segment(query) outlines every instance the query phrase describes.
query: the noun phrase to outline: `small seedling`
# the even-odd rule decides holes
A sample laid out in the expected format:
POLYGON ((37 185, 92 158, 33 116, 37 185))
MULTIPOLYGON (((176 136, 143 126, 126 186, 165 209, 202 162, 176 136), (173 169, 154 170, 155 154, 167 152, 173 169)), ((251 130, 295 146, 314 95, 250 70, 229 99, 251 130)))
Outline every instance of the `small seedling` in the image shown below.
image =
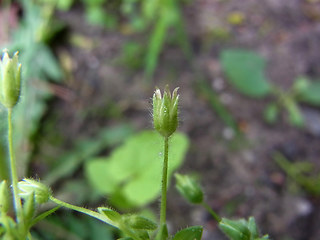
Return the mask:
POLYGON ((315 172, 314 168, 315 169, 313 164, 309 162, 305 161, 301 161, 291 162, 284 156, 280 153, 278 153, 278 152, 273 155, 273 159, 284 172, 297 184, 304 190, 314 196, 320 196, 320 184, 319 186, 320 178, 320 173, 315 172))
POLYGON ((255 52, 242 49, 228 49, 223 51, 222 52, 220 58, 223 69, 227 77, 227 80, 241 93, 247 96, 255 98, 262 98, 268 96, 272 96, 275 100, 267 105, 264 111, 264 117, 267 122, 274 123, 278 118, 280 112, 283 108, 288 113, 288 120, 291 125, 298 127, 302 127, 304 123, 304 118, 299 106, 299 103, 306 103, 318 107, 320 106, 320 81, 311 81, 304 77, 298 77, 291 88, 286 91, 268 81, 265 74, 266 60, 255 52))

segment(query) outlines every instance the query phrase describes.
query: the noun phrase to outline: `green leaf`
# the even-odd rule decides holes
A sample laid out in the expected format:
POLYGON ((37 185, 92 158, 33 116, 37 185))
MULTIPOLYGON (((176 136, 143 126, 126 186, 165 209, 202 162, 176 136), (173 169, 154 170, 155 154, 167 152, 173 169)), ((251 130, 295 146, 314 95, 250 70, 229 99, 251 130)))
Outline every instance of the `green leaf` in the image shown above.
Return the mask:
POLYGON ((106 20, 106 13, 104 9, 99 5, 94 5, 90 6, 87 6, 86 11, 86 19, 90 24, 100 26, 104 26, 104 24, 106 20))
POLYGON ((224 70, 227 77, 230 82, 236 89, 242 93, 251 97, 262 97, 270 93, 271 87, 268 81, 265 76, 265 67, 266 63, 265 59, 260 56, 256 53, 251 51, 240 49, 229 49, 223 51, 220 58, 223 70, 224 70))
POLYGON ((298 99, 309 104, 317 106, 320 106, 320 81, 312 81, 314 82, 309 82, 308 86, 302 89, 301 90, 298 96, 298 99))
POLYGON ((150 21, 156 17, 157 17, 160 1, 158 0, 150 0, 146 1, 143 1, 142 4, 142 11, 145 18, 150 21))
POLYGON ((297 103, 292 98, 288 97, 289 98, 284 99, 283 103, 288 113, 289 121, 291 125, 298 127, 302 127, 304 124, 304 118, 301 112, 297 103))
POLYGON ((202 236, 203 227, 201 226, 194 226, 192 227, 186 228, 182 230, 175 234, 173 240, 200 240, 202 236))
POLYGON ((62 10, 66 11, 70 9, 74 1, 75 0, 57 0, 57 9, 58 7, 61 11, 62 10))
POLYGON ((165 19, 167 18, 160 18, 157 22, 154 28, 154 30, 150 37, 149 44, 146 57, 145 60, 145 73, 147 77, 152 77, 158 62, 158 60, 160 53, 165 41, 165 37, 169 27, 169 22, 165 19))
POLYGON ((117 23, 117 17, 111 13, 107 13, 103 7, 99 5, 91 5, 86 8, 86 19, 90 24, 95 25, 102 27, 106 27, 110 29, 112 29, 116 27, 117 23))
MULTIPOLYGON (((163 149, 163 140, 158 133, 151 131, 144 131, 127 139, 123 145, 114 150, 110 156, 106 158, 99 158, 88 161, 85 166, 85 173, 87 178, 94 188, 103 194, 114 194, 120 191, 127 200, 135 206, 142 206, 156 199, 160 195, 161 179, 161 173, 163 157, 162 155, 163 149)), ((173 171, 181 165, 188 147, 189 142, 186 136, 180 133, 176 133, 170 140, 169 163, 168 176, 172 175, 173 171)))

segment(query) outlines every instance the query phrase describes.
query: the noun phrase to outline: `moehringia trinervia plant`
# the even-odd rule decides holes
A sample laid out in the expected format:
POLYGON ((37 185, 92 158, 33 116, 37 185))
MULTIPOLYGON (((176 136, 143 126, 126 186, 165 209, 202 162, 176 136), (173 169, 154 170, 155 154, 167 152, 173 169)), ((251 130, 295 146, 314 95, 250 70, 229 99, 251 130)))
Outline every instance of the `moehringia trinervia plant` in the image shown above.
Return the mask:
MULTIPOLYGON (((18 183, 17 167, 13 147, 13 140, 12 111, 19 101, 21 81, 21 65, 18 59, 18 53, 15 53, 11 59, 8 53, 5 50, 0 63, 0 102, 7 109, 8 115, 8 145, 9 151, 12 194, 10 194, 9 186, 4 179, 0 184, 0 239, 7 240, 31 240, 32 238, 30 230, 34 225, 62 207, 68 208, 81 213, 88 215, 116 228, 120 231, 123 240, 200 240, 202 236, 203 226, 196 226, 185 228, 173 235, 169 234, 167 226, 166 213, 168 178, 169 147, 169 139, 174 133, 178 126, 178 106, 179 102, 178 87, 171 93, 167 86, 162 95, 160 89, 156 89, 153 96, 153 119, 154 127, 163 138, 164 143, 160 215, 159 224, 155 223, 147 218, 134 214, 121 214, 109 207, 100 207, 95 211, 67 203, 54 197, 51 189, 44 184, 37 180, 25 178, 18 183), (38 206, 49 201, 54 202, 57 206, 42 213, 38 214, 38 206)), ((258 231, 254 219, 234 221, 219 217, 204 201, 204 194, 199 184, 193 179, 186 175, 176 174, 176 182, 178 191, 192 204, 199 204, 203 206, 208 210, 219 225, 220 229, 232 240, 257 240, 268 239, 267 235, 259 239, 258 231)))
POLYGON ((32 240, 30 230, 35 224, 57 210, 61 207, 68 208, 90 216, 115 227, 121 231, 123 235, 133 240, 146 240, 150 239, 149 232, 153 231, 157 228, 157 224, 143 217, 131 214, 125 214, 121 215, 110 208, 105 207, 101 207, 94 211, 70 204, 53 197, 52 192, 49 187, 36 180, 26 178, 18 183, 17 167, 13 147, 13 141, 12 112, 18 101, 20 96, 21 76, 21 65, 18 59, 18 53, 15 53, 11 59, 6 49, 1 59, 0 66, 0 103, 7 109, 8 115, 8 143, 10 163, 11 180, 13 203, 11 204, 11 196, 8 185, 4 179, 0 184, 0 239, 5 240, 32 240), (41 204, 48 202, 50 200, 59 206, 37 215, 37 207, 41 204), (12 218, 11 209, 11 205, 13 205, 15 219, 12 218))

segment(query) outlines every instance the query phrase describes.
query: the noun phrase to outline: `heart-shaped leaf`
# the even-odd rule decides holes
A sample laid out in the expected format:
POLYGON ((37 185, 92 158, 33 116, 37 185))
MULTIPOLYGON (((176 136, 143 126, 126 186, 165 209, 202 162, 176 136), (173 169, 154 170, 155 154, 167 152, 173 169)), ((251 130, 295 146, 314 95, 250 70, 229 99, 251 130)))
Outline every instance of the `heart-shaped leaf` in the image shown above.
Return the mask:
POLYGON ((268 81, 265 76, 265 68, 266 62, 264 58, 260 56, 255 52, 242 49, 229 49, 223 51, 220 58, 223 70, 224 70, 227 77, 230 82, 238 91, 251 97, 262 97, 270 93, 271 87, 268 81))
MULTIPOLYGON (((85 167, 85 172, 88 179, 92 186, 101 193, 113 196, 121 196, 134 206, 142 206, 156 199, 160 193, 161 183, 161 177, 163 157, 163 138, 157 133, 153 131, 144 131, 127 139, 123 145, 114 150, 110 156, 106 158, 99 158, 88 161, 85 167)), ((172 175, 173 171, 181 165, 188 147, 188 138, 184 135, 180 133, 176 133, 170 138, 169 153, 168 176, 172 175)), ((112 202, 117 204, 117 201, 112 202)))

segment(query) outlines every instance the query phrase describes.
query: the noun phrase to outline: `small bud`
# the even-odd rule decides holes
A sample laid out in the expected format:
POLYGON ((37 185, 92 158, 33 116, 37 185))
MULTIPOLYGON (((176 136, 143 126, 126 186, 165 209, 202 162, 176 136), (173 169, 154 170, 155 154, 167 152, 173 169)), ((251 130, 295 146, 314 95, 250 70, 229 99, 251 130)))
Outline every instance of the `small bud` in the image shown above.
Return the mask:
POLYGON ((223 218, 219 224, 219 228, 231 239, 234 240, 249 240, 250 238, 250 232, 247 226, 246 227, 247 224, 245 220, 244 219, 236 220, 231 220, 224 218, 223 218))
POLYGON ((175 174, 176 182, 176 187, 180 194, 188 201, 193 204, 201 204, 203 201, 203 192, 201 188, 194 178, 191 178, 191 177, 187 175, 175 174))
POLYGON ((23 181, 21 181, 18 183, 18 187, 20 191, 19 194, 21 198, 26 199, 30 196, 30 194, 34 193, 35 201, 36 203, 40 204, 44 203, 48 201, 50 196, 51 196, 51 192, 49 188, 45 185, 41 183, 38 181, 30 179, 23 179, 23 181))
POLYGON ((155 129, 164 137, 168 137, 175 132, 178 125, 178 107, 179 95, 177 94, 178 88, 174 90, 171 97, 169 88, 167 86, 162 97, 159 89, 156 90, 153 96, 153 120, 155 129))
POLYGON ((7 184, 6 185, 6 181, 2 181, 0 184, 0 215, 5 214, 9 211, 10 205, 10 197, 7 184))
POLYGON ((11 108, 15 106, 19 99, 20 94, 21 72, 21 65, 18 61, 18 52, 16 52, 12 58, 9 57, 8 52, 5 51, 3 54, 2 59, 0 62, 0 100, 3 105, 7 108, 11 108))

